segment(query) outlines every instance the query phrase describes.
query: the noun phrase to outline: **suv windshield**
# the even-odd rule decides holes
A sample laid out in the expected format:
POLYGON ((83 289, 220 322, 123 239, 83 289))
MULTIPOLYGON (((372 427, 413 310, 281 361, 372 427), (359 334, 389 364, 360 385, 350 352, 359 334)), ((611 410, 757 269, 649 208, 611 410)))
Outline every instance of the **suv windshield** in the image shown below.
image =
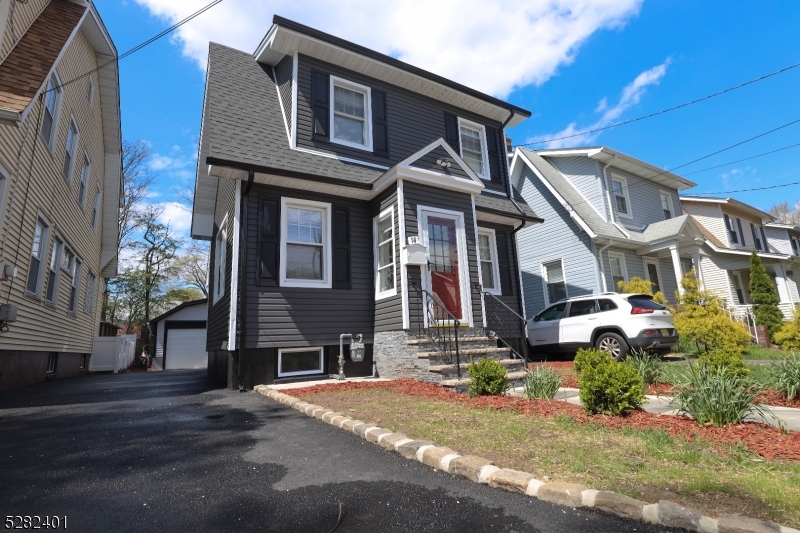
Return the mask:
POLYGON ((635 309, 636 307, 645 308, 659 310, 665 309, 665 307, 657 302, 653 301, 652 296, 642 295, 628 297, 628 301, 635 309))
POLYGON ((558 320, 563 318, 567 303, 561 303, 553 306, 545 310, 536 317, 533 321, 545 321, 558 320))

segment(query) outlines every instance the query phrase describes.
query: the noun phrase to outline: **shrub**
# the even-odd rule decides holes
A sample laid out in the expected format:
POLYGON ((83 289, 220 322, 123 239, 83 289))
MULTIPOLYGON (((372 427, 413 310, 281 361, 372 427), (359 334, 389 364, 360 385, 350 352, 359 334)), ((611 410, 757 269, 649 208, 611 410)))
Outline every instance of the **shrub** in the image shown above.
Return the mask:
POLYGON ((791 321, 783 323, 782 327, 776 332, 773 338, 774 342, 779 345, 783 350, 792 351, 800 351, 800 306, 796 306, 794 313, 794 317, 791 321))
POLYGON ((574 359, 574 368, 576 373, 580 374, 588 368, 594 368, 601 364, 613 362, 612 357, 606 352, 602 352, 593 348, 585 349, 579 349, 574 359))
POLYGON ((532 399, 551 399, 555 396, 562 384, 560 375, 553 369, 545 365, 538 365, 527 373, 524 385, 524 391, 527 398, 532 399))
POLYGON ((618 292, 628 294, 649 294, 653 295, 653 300, 661 304, 666 304, 666 299, 662 292, 658 291, 654 294, 653 294, 652 290, 656 283, 637 277, 633 277, 628 281, 619 281, 617 284, 618 292))
POLYGON ((765 421, 769 412, 763 405, 751 403, 763 391, 748 380, 728 372, 722 367, 715 368, 708 365, 691 365, 687 371, 677 375, 682 379, 677 385, 671 405, 679 411, 694 417, 701 426, 708 425, 721 426, 740 423, 748 415, 753 414, 765 421))
POLYGON ((746 378, 751 372, 744 362, 741 353, 733 352, 728 352, 724 350, 715 350, 710 352, 706 352, 700 355, 697 363, 701 366, 710 368, 713 370, 722 369, 728 374, 736 376, 740 378, 746 378))
POLYGON ((776 389, 784 393, 789 400, 793 399, 800 396, 800 359, 797 355, 793 354, 779 364, 774 364, 771 368, 770 374, 773 385, 776 389))
POLYGON ((470 397, 482 395, 496 395, 504 393, 509 387, 506 368, 497 361, 489 358, 485 358, 470 364, 467 371, 471 378, 469 385, 469 393, 470 397))
POLYGON ((625 363, 634 367, 645 385, 650 385, 658 381, 661 374, 662 364, 659 356, 651 354, 642 349, 634 349, 629 356, 625 363))
POLYGON ((784 316, 778 307, 779 301, 774 284, 755 251, 751 253, 750 290, 750 296, 753 303, 753 309, 756 325, 765 326, 769 332, 770 340, 782 328, 784 316))
POLYGON ((635 368, 628 364, 614 361, 608 356, 608 360, 604 361, 597 365, 584 368, 578 378, 580 399, 585 410, 591 414, 601 413, 618 416, 631 410, 639 408, 644 399, 643 384, 635 368))

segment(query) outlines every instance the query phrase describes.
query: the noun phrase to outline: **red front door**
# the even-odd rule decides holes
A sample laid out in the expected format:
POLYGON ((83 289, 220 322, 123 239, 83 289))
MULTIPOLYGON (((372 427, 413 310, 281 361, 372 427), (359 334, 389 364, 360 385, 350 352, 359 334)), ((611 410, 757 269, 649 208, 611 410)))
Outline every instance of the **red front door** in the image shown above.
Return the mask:
MULTIPOLYGON (((456 228, 456 221, 452 219, 428 216, 428 248, 432 291, 448 311, 458 319, 462 319, 461 290, 459 276, 459 263, 456 228)), ((449 316, 436 317, 441 320, 449 320, 449 316)))

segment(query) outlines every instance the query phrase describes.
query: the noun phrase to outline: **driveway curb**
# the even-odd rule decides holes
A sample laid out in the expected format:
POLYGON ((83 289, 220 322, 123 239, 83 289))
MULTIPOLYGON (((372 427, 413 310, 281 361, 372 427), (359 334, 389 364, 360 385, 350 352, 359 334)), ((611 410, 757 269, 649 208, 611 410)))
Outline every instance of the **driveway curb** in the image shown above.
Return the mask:
POLYGON ((323 407, 307 403, 265 385, 254 386, 254 391, 324 422, 349 431, 388 450, 396 451, 405 457, 454 475, 459 475, 478 483, 488 484, 493 487, 524 494, 545 501, 575 508, 580 507, 594 508, 627 519, 635 519, 654 524, 669 527, 679 527, 702 533, 800 533, 797 529, 781 526, 773 522, 736 515, 724 515, 718 518, 705 516, 695 510, 664 500, 651 504, 612 491, 599 491, 578 485, 558 482, 547 483, 536 479, 533 475, 517 470, 498 468, 491 461, 471 455, 462 456, 448 448, 439 447, 428 441, 418 441, 376 426, 372 426, 323 407))

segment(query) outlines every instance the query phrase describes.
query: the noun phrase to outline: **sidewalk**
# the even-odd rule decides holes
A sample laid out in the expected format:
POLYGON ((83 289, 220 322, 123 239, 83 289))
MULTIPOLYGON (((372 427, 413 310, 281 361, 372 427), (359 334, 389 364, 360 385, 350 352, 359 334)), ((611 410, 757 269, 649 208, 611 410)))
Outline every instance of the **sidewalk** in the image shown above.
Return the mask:
MULTIPOLYGON (((766 423, 779 428, 782 422, 783 428, 793 431, 800 431, 800 409, 777 406, 766 406, 772 415, 772 417, 767 417, 766 423)), ((641 407, 647 412, 663 415, 671 415, 675 416, 679 413, 669 405, 673 398, 666 396, 662 396, 646 395, 646 401, 641 407)), ((576 405, 581 405, 579 397, 579 390, 576 388, 560 388, 555 397, 556 400, 563 401, 576 405)), ((515 396, 524 397, 523 387, 517 387, 510 390, 509 394, 515 396)), ((761 421, 755 417, 754 421, 761 421)))

